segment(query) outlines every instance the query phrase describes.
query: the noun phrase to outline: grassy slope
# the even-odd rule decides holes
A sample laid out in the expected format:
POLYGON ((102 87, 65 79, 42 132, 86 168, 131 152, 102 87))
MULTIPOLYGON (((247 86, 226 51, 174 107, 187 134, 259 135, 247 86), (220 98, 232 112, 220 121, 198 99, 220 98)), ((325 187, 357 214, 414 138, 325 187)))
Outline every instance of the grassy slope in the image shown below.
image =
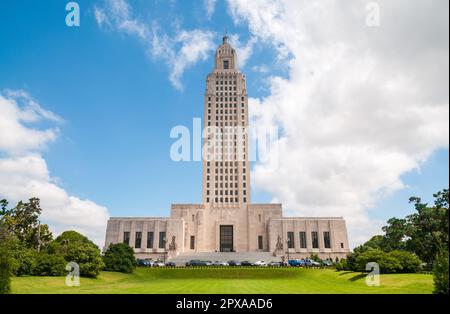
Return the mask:
POLYGON ((237 269, 233 268, 225 269, 145 269, 139 268, 132 274, 125 274, 110 272, 104 272, 96 279, 81 278, 81 285, 77 287, 66 287, 64 277, 25 277, 13 278, 12 283, 13 293, 168 293, 225 293, 255 293, 259 294, 270 293, 432 293, 432 275, 420 274, 397 274, 381 275, 381 287, 368 287, 365 283, 365 277, 359 273, 347 272, 338 272, 328 269, 324 270, 314 269, 237 269))

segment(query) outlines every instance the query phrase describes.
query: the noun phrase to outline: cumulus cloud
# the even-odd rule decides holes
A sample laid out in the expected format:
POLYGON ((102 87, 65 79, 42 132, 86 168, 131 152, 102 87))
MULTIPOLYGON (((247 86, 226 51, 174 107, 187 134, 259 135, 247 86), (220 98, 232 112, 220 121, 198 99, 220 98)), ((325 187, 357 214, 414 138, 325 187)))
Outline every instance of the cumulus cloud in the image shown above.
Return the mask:
POLYGON ((13 203, 21 200, 25 201, 32 197, 40 197, 43 210, 41 219, 50 225, 52 231, 57 234, 65 230, 77 230, 93 240, 99 245, 103 244, 106 225, 109 215, 107 209, 89 200, 83 200, 75 196, 70 195, 56 183, 49 173, 46 162, 41 154, 46 145, 56 139, 58 134, 57 127, 40 128, 36 126, 43 122, 60 124, 63 120, 55 114, 45 109, 27 93, 23 91, 6 91, 4 95, 0 94, 0 151, 3 155, 0 159, 0 198, 5 198, 13 203))
POLYGON ((132 9, 126 0, 105 0, 102 7, 95 7, 94 14, 99 27, 124 33, 139 38, 144 44, 150 55, 157 60, 161 60, 169 67, 169 80, 176 89, 182 90, 183 86, 181 79, 186 69, 200 61, 205 61, 208 57, 215 47, 214 41, 215 33, 198 29, 188 30, 184 30, 177 27, 174 35, 170 37, 167 33, 163 32, 156 21, 145 22, 136 17, 133 13, 132 9))
POLYGON ((289 68, 287 77, 272 76, 267 79, 271 94, 266 98, 249 100, 252 123, 261 126, 278 126, 282 131, 278 144, 277 160, 270 160, 254 165, 252 181, 256 187, 271 192, 275 201, 281 201, 289 214, 308 216, 344 216, 347 221, 351 243, 358 244, 379 231, 381 222, 370 219, 369 211, 379 199, 404 187, 401 175, 419 168, 436 149, 448 147, 449 137, 448 64, 448 1, 378 1, 381 9, 380 27, 366 26, 366 1, 301 1, 295 0, 267 1, 228 0, 229 11, 235 22, 247 24, 252 37, 276 49, 279 62, 284 62, 289 68))
POLYGON ((248 40, 245 44, 241 42, 238 34, 231 34, 229 37, 230 43, 235 49, 236 50, 238 65, 239 68, 243 68, 252 54, 254 45, 256 42, 256 38, 252 37, 248 40))
POLYGON ((204 4, 206 12, 208 18, 211 18, 214 13, 217 0, 204 0, 204 4))

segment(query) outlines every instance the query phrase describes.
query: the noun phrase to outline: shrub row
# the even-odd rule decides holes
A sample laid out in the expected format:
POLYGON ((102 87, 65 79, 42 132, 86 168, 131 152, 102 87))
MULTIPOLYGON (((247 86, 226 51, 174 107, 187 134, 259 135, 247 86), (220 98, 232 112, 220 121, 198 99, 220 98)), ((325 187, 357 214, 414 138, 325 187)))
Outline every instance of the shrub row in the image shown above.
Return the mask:
POLYGON ((401 251, 397 250, 389 252, 385 252, 381 250, 370 248, 361 253, 353 253, 348 255, 347 259, 342 260, 336 264, 336 270, 342 270, 359 271, 364 272, 372 270, 370 269, 366 269, 366 265, 371 262, 376 262, 379 266, 380 273, 415 273, 421 271, 422 262, 416 255, 405 251, 401 251))

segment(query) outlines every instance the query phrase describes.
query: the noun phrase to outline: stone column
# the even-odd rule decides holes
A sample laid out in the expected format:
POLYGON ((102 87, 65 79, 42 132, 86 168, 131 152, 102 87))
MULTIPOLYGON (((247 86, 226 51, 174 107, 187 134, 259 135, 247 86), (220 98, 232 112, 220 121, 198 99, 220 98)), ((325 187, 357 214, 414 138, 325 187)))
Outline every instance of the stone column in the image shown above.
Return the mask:
POLYGON ((135 250, 135 239, 136 225, 136 221, 134 220, 131 221, 130 236, 130 241, 129 245, 135 250))
POLYGON ((147 239, 148 225, 148 221, 146 220, 144 220, 142 230, 142 240, 141 247, 142 251, 147 252, 147 239))

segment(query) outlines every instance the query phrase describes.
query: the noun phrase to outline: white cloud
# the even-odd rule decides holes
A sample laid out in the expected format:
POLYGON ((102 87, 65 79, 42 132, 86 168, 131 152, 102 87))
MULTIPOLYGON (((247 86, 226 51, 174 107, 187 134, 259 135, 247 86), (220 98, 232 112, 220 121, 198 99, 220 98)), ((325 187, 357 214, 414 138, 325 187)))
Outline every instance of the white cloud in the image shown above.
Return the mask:
POLYGON ((176 89, 182 90, 183 86, 181 79, 186 69, 200 61, 205 61, 208 57, 210 52, 214 50, 214 33, 209 31, 204 31, 199 29, 187 30, 176 28, 175 34, 171 37, 161 30, 156 21, 149 23, 144 22, 134 16, 132 9, 126 0, 104 0, 104 7, 95 7, 94 13, 98 25, 110 29, 130 35, 138 37, 147 47, 150 56, 158 60, 162 60, 169 67, 169 80, 176 89))
POLYGON ((230 44, 235 48, 237 56, 238 62, 238 67, 242 69, 245 65, 252 54, 254 45, 256 42, 256 38, 251 37, 245 44, 241 43, 240 39, 238 34, 232 34, 229 36, 230 42, 230 44))
POLYGON ((199 61, 205 61, 209 56, 210 52, 214 50, 214 33, 208 31, 196 30, 189 31, 183 30, 178 31, 174 38, 170 38, 166 34, 158 35, 159 29, 155 22, 153 25, 153 35, 150 49, 149 50, 152 57, 163 59, 170 69, 169 79, 175 88, 182 91, 183 87, 181 82, 181 78, 186 68, 193 65, 199 61))
POLYGON ((83 233, 99 245, 103 245, 106 223, 109 217, 107 209, 89 200, 82 200, 74 196, 69 195, 64 189, 60 187, 50 175, 46 162, 42 157, 41 153, 46 144, 55 140, 58 133, 55 127, 46 129, 32 128, 31 124, 40 122, 61 123, 62 119, 50 111, 44 109, 24 91, 7 91, 4 95, 0 94, 0 152, 4 154, 0 159, 0 198, 6 198, 12 203, 22 200, 26 201, 32 197, 40 197, 43 210, 42 220, 50 225, 51 230, 57 234, 65 230, 73 229, 83 233))
POLYGON ((259 73, 265 74, 269 72, 269 70, 270 70, 268 66, 264 64, 260 64, 262 65, 256 65, 252 67, 252 71, 259 73))
POLYGON ((381 26, 368 28, 365 24, 365 2, 357 1, 258 1, 229 0, 229 10, 236 23, 247 23, 252 36, 276 49, 279 61, 286 63, 289 69, 288 78, 269 77, 270 97, 249 100, 252 123, 259 125, 278 125, 283 131, 283 136, 279 141, 279 162, 267 162, 256 165, 253 170, 253 182, 257 187, 273 194, 276 201, 282 201, 289 214, 309 216, 343 216, 347 219, 351 244, 359 244, 375 233, 380 232, 379 227, 382 222, 371 220, 367 211, 382 197, 404 187, 401 175, 420 167, 435 149, 448 146, 449 121, 448 80, 448 3, 444 1, 379 1, 381 9, 381 26))
POLYGON ((204 0, 204 4, 206 12, 208 18, 211 18, 214 13, 217 0, 204 0))

